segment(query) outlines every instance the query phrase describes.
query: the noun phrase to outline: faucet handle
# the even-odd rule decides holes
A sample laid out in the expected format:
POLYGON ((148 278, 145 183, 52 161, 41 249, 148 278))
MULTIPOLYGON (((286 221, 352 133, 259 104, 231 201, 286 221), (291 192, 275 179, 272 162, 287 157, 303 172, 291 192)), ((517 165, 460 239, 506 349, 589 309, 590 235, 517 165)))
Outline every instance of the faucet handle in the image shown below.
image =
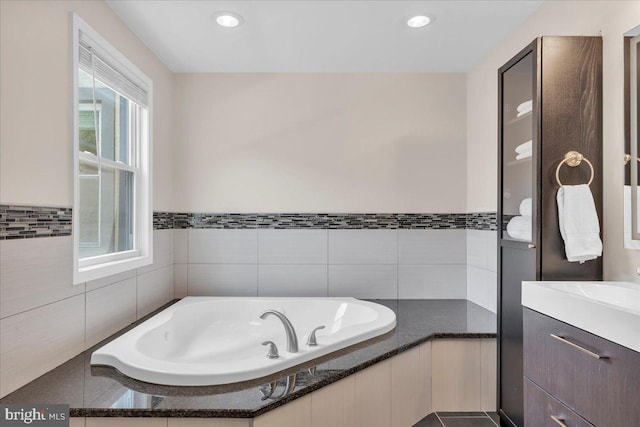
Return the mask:
POLYGON ((276 345, 274 342, 270 341, 266 341, 261 344, 263 345, 269 345, 269 349, 267 354, 266 357, 270 359, 275 359, 279 358, 278 350, 276 345))
POLYGON ((312 330, 307 341, 307 346, 314 347, 318 345, 317 343, 316 336, 316 331, 320 330, 325 328, 324 324, 312 330))

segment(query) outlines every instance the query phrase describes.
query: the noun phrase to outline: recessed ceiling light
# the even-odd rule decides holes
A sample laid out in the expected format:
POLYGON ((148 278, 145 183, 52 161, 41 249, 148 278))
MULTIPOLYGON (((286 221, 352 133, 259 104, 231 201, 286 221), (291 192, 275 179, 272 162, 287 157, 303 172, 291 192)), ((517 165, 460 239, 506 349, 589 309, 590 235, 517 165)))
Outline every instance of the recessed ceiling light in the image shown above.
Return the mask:
POLYGON ((242 16, 232 12, 220 12, 214 15, 217 23, 221 26, 227 28, 233 28, 238 26, 242 24, 244 20, 243 20, 242 16))
POLYGON ((431 20, 428 16, 420 15, 416 16, 414 16, 409 19, 408 18, 407 24, 409 27, 414 28, 420 28, 425 26, 429 24, 431 20))

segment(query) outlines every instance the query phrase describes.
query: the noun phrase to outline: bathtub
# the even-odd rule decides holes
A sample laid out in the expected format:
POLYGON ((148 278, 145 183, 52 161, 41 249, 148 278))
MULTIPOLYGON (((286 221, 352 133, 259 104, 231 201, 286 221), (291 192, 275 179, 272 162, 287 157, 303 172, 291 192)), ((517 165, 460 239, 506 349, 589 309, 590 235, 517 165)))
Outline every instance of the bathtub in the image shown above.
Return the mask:
POLYGON ((127 376, 154 384, 186 386, 222 385, 261 378, 389 332, 396 327, 395 313, 385 306, 352 298, 261 298, 219 297, 187 297, 95 351, 91 358, 91 364, 111 366, 127 376), (273 315, 261 320, 260 315, 269 308, 285 314, 295 329, 299 345, 298 353, 287 353, 285 329, 282 322, 273 315), (261 344, 266 341, 274 341, 280 354, 277 359, 266 358, 268 347, 261 344), (326 327, 316 332, 317 346, 307 346, 307 340, 312 330, 321 325, 326 327))

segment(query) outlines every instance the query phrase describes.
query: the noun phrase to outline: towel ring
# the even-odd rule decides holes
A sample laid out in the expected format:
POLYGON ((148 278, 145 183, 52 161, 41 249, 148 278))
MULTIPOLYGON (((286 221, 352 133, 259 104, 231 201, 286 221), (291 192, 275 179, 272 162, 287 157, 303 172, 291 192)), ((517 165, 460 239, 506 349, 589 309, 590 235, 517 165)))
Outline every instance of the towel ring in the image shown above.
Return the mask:
MULTIPOLYGON (((630 154, 625 154, 624 157, 624 164, 626 165, 630 162, 632 158, 630 154)), ((637 161, 640 162, 640 158, 637 158, 637 161)))
POLYGON ((580 153, 576 151, 570 151, 565 154, 564 158, 558 165, 555 172, 556 180, 559 186, 563 185, 560 180, 559 173, 562 165, 566 163, 570 167, 576 167, 580 165, 582 161, 586 162, 590 169, 591 175, 587 185, 591 185, 593 181, 594 177, 594 169, 592 163, 585 157, 580 153))

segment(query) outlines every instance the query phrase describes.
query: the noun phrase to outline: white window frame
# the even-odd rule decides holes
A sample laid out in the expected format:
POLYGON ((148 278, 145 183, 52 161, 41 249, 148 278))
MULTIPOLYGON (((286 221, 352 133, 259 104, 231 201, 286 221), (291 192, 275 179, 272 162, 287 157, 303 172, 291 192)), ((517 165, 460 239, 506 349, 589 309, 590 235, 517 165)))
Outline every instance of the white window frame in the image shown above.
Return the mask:
MULTIPOLYGON (((72 108, 73 156, 73 189, 74 201, 72 214, 73 218, 73 284, 79 284, 148 265, 153 262, 152 177, 153 81, 78 16, 72 12, 71 58, 73 74, 72 85, 72 108), (148 126, 140 126, 137 153, 137 170, 134 191, 134 249, 81 259, 79 254, 80 246, 78 229, 79 221, 80 191, 80 175, 79 171, 80 159, 85 156, 95 157, 87 153, 79 153, 79 52, 81 31, 92 40, 92 51, 116 70, 148 93, 148 108, 140 110, 142 123, 146 122, 148 126)), ((120 163, 119 168, 124 168, 120 163)))

